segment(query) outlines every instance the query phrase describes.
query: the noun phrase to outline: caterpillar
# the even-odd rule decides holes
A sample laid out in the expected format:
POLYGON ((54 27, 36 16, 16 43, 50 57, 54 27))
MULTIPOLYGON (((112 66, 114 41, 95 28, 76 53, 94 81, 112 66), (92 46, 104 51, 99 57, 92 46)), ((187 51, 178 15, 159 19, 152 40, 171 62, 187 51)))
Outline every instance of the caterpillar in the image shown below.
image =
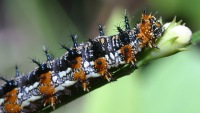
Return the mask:
POLYGON ((103 26, 99 24, 99 36, 93 39, 89 39, 88 42, 79 44, 77 41, 77 36, 72 34, 71 36, 73 43, 73 47, 69 48, 62 44, 60 44, 62 48, 68 51, 60 57, 55 59, 48 53, 47 49, 43 45, 43 48, 47 58, 47 61, 42 63, 38 62, 35 58, 30 60, 39 67, 25 75, 20 76, 18 71, 18 67, 16 67, 16 75, 15 79, 7 80, 1 76, 0 79, 6 82, 0 88, 0 112, 11 113, 27 113, 36 112, 47 105, 51 105, 54 110, 56 105, 59 101, 59 97, 62 95, 68 96, 70 93, 69 87, 76 85, 80 86, 84 91, 89 91, 90 85, 90 79, 100 78, 100 77, 110 82, 115 80, 115 79, 110 72, 111 69, 117 68, 123 65, 129 64, 134 70, 137 66, 136 65, 138 54, 142 52, 146 48, 158 48, 155 43, 158 38, 161 37, 164 31, 162 24, 153 15, 147 14, 146 9, 142 14, 140 22, 135 25, 132 30, 129 23, 129 19, 126 12, 124 17, 125 27, 125 31, 120 27, 116 27, 119 33, 115 35, 109 36, 104 36, 103 26))

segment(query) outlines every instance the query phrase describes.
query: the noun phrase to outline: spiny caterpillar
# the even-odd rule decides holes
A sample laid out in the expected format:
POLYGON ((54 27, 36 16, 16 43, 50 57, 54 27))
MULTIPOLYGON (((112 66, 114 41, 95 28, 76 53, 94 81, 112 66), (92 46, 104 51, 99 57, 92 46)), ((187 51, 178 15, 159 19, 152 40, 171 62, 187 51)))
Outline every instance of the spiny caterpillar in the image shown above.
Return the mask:
POLYGON ((93 78, 101 77, 105 79, 109 82, 113 81, 114 79, 109 71, 110 70, 126 64, 131 64, 132 68, 136 68, 137 55, 145 48, 158 48, 155 43, 156 39, 163 35, 164 30, 161 24, 153 15, 149 14, 144 9, 140 22, 136 24, 132 30, 129 24, 129 20, 126 12, 124 17, 125 25, 125 30, 119 27, 117 29, 119 33, 115 35, 111 36, 105 36, 103 30, 103 26, 99 24, 99 36, 93 39, 89 39, 89 41, 85 43, 78 44, 76 39, 76 35, 71 35, 73 43, 73 47, 69 48, 61 44, 62 48, 67 51, 64 55, 59 58, 55 59, 49 54, 45 47, 43 47, 47 58, 47 62, 41 63, 34 59, 30 59, 39 67, 27 74, 23 76, 19 75, 18 69, 16 66, 16 78, 9 80, 7 80, 0 76, 1 81, 2 79, 6 83, 2 85, 0 89, 0 112, 11 113, 23 113, 36 112, 41 109, 41 105, 45 106, 49 103, 55 110, 55 105, 59 100, 59 96, 63 95, 67 96, 70 92, 68 88, 74 85, 79 84, 84 91, 89 91, 89 87, 90 85, 89 80, 93 78), (35 102, 39 100, 43 102, 39 104, 35 102))

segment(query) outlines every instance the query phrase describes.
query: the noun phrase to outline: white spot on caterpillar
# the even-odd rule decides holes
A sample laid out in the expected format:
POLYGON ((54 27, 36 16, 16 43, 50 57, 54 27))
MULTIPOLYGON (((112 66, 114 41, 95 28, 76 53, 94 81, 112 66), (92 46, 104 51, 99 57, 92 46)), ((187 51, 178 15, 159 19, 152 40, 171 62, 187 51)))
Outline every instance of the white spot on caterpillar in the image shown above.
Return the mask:
POLYGON ((100 76, 100 74, 92 72, 93 73, 91 73, 85 76, 88 78, 95 78, 100 76))
POLYGON ((25 92, 28 93, 29 93, 29 91, 33 90, 35 87, 36 89, 39 84, 39 82, 37 82, 35 83, 34 84, 30 86, 25 88, 25 92))
POLYGON ((65 81, 62 85, 61 83, 62 86, 67 87, 71 86, 77 82, 78 81, 65 81))
POLYGON ((94 62, 92 61, 89 63, 92 65, 94 65, 94 62))
POLYGON ((66 71, 63 71, 58 73, 61 79, 63 76, 66 76, 66 71))
POLYGON ((56 82, 58 77, 57 76, 53 76, 52 80, 54 81, 52 82, 56 82))
POLYGON ((33 86, 30 86, 28 89, 30 92, 33 88, 33 86))
POLYGON ((110 52, 110 56, 112 60, 116 60, 115 59, 114 55, 110 52))
POLYGON ((0 98, 0 106, 4 101, 3 97, 1 100, 0 98))
POLYGON ((23 101, 21 105, 21 109, 22 108, 29 105, 31 103, 28 101, 23 101))
POLYGON ((27 93, 29 92, 29 88, 27 86, 25 89, 26 94, 27 93))
POLYGON ((89 65, 89 62, 87 61, 84 62, 84 66, 86 69, 89 65))
POLYGON ((116 58, 118 56, 118 52, 117 52, 114 53, 116 58))
POLYGON ((107 68, 110 69, 111 67, 111 65, 108 65, 107 68))
POLYGON ((121 50, 119 50, 115 52, 120 53, 121 53, 121 50))
POLYGON ((40 82, 37 82, 33 84, 33 88, 34 88, 38 87, 39 83, 40 82))
POLYGON ((37 100, 41 98, 41 96, 33 96, 31 97, 25 101, 22 102, 21 107, 22 108, 29 105, 30 103, 31 102, 37 100))
POLYGON ((33 96, 30 98, 26 100, 30 102, 37 100, 41 98, 41 96, 33 96))
POLYGON ((109 58, 107 54, 105 56, 106 60, 109 60, 109 58))
POLYGON ((18 93, 18 98, 21 98, 23 95, 23 93, 18 93))
POLYGON ((59 85, 59 86, 55 88, 55 94, 57 92, 65 89, 63 86, 59 85))
POLYGON ((130 45, 132 48, 134 46, 134 42, 131 42, 130 45))
POLYGON ((66 71, 62 71, 58 73, 60 77, 61 78, 67 75, 71 70, 71 68, 67 68, 67 70, 66 71))
POLYGON ((67 68, 66 73, 69 73, 71 70, 71 68, 67 68))

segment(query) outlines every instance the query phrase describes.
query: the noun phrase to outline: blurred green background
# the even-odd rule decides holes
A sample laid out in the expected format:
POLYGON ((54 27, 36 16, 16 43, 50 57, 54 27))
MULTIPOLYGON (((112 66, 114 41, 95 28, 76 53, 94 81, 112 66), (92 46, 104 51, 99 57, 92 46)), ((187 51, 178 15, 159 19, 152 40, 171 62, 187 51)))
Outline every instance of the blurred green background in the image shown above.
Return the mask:
MULTIPOLYGON (((138 21, 145 6, 148 12, 156 13, 156 17, 162 16, 164 22, 171 22, 175 15, 178 20, 182 20, 194 33, 200 29, 200 23, 199 0, 168 0, 164 1, 158 0, 147 0, 149 1, 138 0, 58 0, 0 0, 0 74, 9 79, 14 77, 15 73, 14 67, 17 63, 20 67, 19 69, 21 74, 26 73, 34 69, 35 64, 31 63, 28 57, 35 58, 35 57, 41 61, 45 61, 45 56, 42 50, 42 45, 45 45, 56 58, 62 55, 65 51, 61 49, 58 43, 66 44, 69 48, 72 44, 68 34, 73 33, 77 33, 79 42, 86 42, 89 38, 93 38, 98 35, 98 29, 97 24, 102 23, 105 27, 106 35, 111 35, 117 33, 116 26, 117 25, 123 26, 123 21, 124 9, 127 9, 132 25, 138 21)), ((197 45, 190 46, 188 51, 182 52, 172 56, 154 61, 146 65, 135 71, 132 75, 121 78, 115 82, 106 85, 86 95, 52 112, 53 113, 199 113, 200 99, 200 50, 197 45)))

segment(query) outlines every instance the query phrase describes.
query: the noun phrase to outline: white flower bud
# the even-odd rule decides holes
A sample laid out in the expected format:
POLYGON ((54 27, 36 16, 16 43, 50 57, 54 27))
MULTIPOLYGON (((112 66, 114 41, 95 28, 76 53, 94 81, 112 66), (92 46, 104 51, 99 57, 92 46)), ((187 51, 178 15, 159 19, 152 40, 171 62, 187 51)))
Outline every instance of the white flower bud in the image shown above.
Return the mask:
POLYGON ((191 30, 187 27, 182 25, 177 25, 179 26, 175 26, 175 27, 171 29, 171 32, 177 35, 178 37, 176 41, 183 44, 188 44, 190 41, 192 34, 191 30))

